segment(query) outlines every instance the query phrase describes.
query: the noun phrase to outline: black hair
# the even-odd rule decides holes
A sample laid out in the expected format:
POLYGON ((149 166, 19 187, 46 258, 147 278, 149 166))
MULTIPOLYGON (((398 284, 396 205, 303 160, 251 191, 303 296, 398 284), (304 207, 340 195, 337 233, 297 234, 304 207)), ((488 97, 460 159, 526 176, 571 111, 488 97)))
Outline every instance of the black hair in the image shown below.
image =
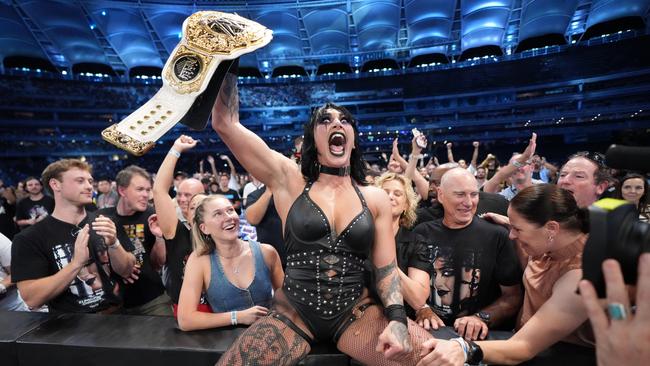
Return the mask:
POLYGON ((308 123, 303 126, 304 132, 304 139, 301 152, 301 171, 306 181, 313 182, 317 180, 320 173, 320 164, 318 161, 318 154, 314 137, 314 129, 318 121, 324 116, 327 109, 334 109, 338 111, 349 121, 353 128, 354 132, 354 144, 355 148, 352 149, 350 157, 350 177, 359 185, 368 185, 365 180, 366 172, 366 164, 361 151, 359 142, 359 131, 356 121, 351 114, 345 107, 330 103, 326 104, 314 110, 308 123))
POLYGON ((574 197, 570 192, 553 184, 538 184, 526 188, 520 191, 510 202, 510 206, 528 221, 541 227, 551 220, 556 221, 562 225, 562 227, 568 230, 579 231, 585 233, 589 233, 588 210, 584 209, 578 207, 574 197))
POLYGON ((648 206, 650 199, 650 187, 646 178, 642 175, 638 173, 628 173, 621 179, 617 185, 615 195, 616 198, 623 199, 622 192, 622 188, 625 181, 632 179, 641 179, 643 182, 644 194, 640 199, 638 204, 637 209, 640 215, 650 216, 650 211, 648 206))

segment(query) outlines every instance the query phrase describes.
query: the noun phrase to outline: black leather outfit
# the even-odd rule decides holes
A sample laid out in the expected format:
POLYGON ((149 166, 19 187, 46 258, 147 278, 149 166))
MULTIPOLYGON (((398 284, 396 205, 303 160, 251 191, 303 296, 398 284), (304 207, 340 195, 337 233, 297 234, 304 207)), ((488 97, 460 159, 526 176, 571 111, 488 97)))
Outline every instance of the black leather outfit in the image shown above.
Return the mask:
POLYGON ((353 185, 362 204, 362 210, 348 225, 338 237, 320 207, 308 196, 312 183, 309 183, 290 208, 285 227, 285 243, 287 254, 287 264, 283 292, 317 340, 335 340, 347 326, 353 308, 362 294, 364 285, 364 261, 368 258, 374 239, 374 223, 372 215, 358 187, 353 185))

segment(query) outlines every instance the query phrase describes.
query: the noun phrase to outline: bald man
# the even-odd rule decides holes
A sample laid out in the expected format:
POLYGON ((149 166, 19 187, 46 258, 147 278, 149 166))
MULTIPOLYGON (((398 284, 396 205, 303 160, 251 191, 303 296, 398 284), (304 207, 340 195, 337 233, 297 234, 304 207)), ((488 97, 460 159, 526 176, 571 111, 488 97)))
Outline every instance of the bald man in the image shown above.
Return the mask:
POLYGON ((479 194, 475 177, 465 169, 457 167, 450 170, 443 175, 437 190, 437 199, 444 208, 443 218, 418 225, 414 232, 423 236, 431 249, 431 258, 434 268, 431 277, 433 281, 429 305, 432 310, 428 320, 433 324, 439 323, 439 318, 446 326, 452 326, 462 336, 473 340, 486 338, 489 329, 499 325, 514 316, 519 309, 522 300, 521 281, 522 272, 515 251, 514 245, 508 238, 508 232, 505 228, 489 223, 475 215, 479 199, 479 194))
MULTIPOLYGON (((459 167, 459 163, 446 163, 438 166, 430 171, 430 189, 434 191, 430 192, 433 201, 430 207, 422 207, 417 209, 417 217, 416 226, 421 223, 442 218, 444 211, 442 207, 435 197, 437 194, 437 188, 440 184, 443 175, 451 169, 459 167)), ((479 193, 479 199, 476 214, 480 215, 487 212, 492 212, 507 216, 508 200, 500 194, 481 191, 479 193)))

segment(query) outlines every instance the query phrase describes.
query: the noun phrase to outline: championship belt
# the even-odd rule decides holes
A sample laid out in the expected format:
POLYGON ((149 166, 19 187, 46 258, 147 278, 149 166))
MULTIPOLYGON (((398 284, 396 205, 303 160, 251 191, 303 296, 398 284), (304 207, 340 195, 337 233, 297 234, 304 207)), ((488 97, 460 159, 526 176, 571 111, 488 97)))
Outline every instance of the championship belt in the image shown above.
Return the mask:
POLYGON ((150 100, 119 123, 114 124, 102 131, 102 139, 139 157, 154 147, 157 140, 179 122, 196 130, 204 129, 225 75, 241 55, 251 52, 268 44, 272 38, 272 31, 257 23, 234 14, 211 11, 202 11, 193 14, 183 22, 183 36, 164 66, 162 74, 163 86, 150 100))

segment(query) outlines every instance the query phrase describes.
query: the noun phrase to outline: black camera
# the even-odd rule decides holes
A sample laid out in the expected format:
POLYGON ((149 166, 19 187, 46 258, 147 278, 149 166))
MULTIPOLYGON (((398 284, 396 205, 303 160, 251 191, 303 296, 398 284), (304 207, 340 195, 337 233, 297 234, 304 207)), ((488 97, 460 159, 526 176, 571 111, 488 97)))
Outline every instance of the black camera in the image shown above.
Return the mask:
POLYGON ((583 277, 593 283, 599 297, 606 297, 605 286, 601 264, 604 260, 610 258, 615 259, 620 263, 624 278, 625 284, 636 284, 637 278, 637 265, 639 256, 645 252, 650 252, 650 224, 639 221, 636 207, 627 201, 605 198, 593 204, 589 209, 589 216, 590 234, 583 253, 583 277))
MULTIPOLYGON (((645 252, 650 252, 650 224, 639 221, 639 215, 634 204, 621 200, 606 198, 598 201, 589 207, 589 218, 590 234, 584 250, 582 263, 583 277, 593 283, 599 297, 605 297, 606 293, 604 279, 602 271, 602 262, 609 258, 617 260, 620 264, 626 284, 636 284, 638 271, 638 257, 645 252)), ((607 167, 621 169, 628 169, 647 172, 647 163, 650 159, 650 148, 628 147, 612 145, 608 150, 606 156, 607 167), (634 166, 634 164, 646 164, 646 166, 634 166)))

